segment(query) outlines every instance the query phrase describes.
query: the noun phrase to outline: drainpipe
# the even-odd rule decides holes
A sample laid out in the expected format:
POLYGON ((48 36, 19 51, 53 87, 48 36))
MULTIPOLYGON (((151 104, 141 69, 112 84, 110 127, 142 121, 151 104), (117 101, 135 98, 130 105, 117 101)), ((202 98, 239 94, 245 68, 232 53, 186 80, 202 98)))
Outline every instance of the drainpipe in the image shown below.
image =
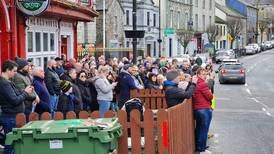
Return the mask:
POLYGON ((11 26, 11 36, 10 34, 11 42, 11 54, 9 58, 10 59, 12 59, 17 56, 17 50, 18 46, 17 39, 17 23, 16 18, 17 20, 16 15, 17 17, 16 11, 15 0, 10 0, 10 8, 9 12, 10 10, 11 26))

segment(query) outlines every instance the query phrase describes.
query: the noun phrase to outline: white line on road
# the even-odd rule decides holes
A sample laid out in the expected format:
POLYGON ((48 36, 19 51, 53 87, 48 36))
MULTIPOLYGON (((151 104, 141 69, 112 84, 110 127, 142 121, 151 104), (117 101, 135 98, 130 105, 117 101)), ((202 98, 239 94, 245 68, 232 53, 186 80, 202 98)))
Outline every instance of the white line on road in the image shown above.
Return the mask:
POLYGON ((246 88, 247 93, 250 95, 252 95, 251 91, 249 90, 251 89, 246 88))
POLYGON ((246 87, 249 85, 246 83, 245 86, 246 87))
POLYGON ((264 108, 261 109, 265 112, 267 110, 264 108))
POLYGON ((272 115, 268 112, 266 112, 267 115, 272 117, 272 115))

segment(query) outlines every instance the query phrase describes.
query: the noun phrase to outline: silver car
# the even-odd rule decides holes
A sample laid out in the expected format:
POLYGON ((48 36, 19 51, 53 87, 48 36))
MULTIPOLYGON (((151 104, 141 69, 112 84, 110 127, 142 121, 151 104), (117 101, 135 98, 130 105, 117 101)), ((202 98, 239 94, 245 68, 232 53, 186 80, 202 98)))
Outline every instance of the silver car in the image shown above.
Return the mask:
POLYGON ((220 63, 225 59, 230 59, 235 58, 235 55, 233 50, 229 49, 230 50, 220 50, 216 52, 216 63, 220 63))
POLYGON ((242 64, 240 63, 225 63, 221 65, 219 69, 218 74, 220 84, 223 84, 227 82, 237 82, 243 84, 247 83, 246 82, 246 71, 242 64))

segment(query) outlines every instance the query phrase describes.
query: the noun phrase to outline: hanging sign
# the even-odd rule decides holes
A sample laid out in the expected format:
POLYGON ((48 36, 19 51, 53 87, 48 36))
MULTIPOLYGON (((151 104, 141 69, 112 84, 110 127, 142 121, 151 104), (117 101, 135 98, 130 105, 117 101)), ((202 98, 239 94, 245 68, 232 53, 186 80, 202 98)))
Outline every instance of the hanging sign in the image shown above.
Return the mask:
POLYGON ((27 15, 34 16, 38 15, 44 12, 47 8, 49 4, 49 0, 16 0, 17 8, 25 14, 27 15))

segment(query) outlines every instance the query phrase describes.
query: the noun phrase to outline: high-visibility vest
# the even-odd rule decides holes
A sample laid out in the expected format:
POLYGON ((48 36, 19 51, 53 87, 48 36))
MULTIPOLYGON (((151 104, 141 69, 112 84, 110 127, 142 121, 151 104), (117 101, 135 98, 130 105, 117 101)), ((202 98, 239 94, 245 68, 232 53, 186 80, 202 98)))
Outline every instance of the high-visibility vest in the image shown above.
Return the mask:
POLYGON ((215 96, 213 94, 213 97, 211 101, 211 107, 214 111, 215 107, 215 96))

